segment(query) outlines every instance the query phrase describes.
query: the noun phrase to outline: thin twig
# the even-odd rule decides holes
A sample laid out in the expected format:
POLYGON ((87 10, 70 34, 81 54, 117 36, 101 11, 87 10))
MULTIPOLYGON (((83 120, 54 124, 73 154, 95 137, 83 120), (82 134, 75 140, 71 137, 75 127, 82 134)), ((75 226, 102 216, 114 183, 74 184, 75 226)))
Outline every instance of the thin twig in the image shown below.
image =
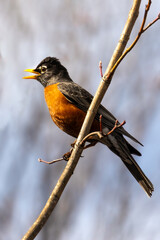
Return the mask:
POLYGON ((143 31, 144 32, 149 28, 155 23, 159 20, 160 20, 160 13, 159 13, 156 19, 155 19, 144 28, 143 31))
POLYGON ((160 19, 160 13, 157 18, 145 28, 144 27, 148 13, 149 10, 151 5, 151 0, 148 0, 148 4, 146 5, 143 19, 140 29, 137 35, 137 36, 133 42, 125 51, 117 61, 114 65, 109 73, 103 77, 103 80, 108 82, 109 80, 109 84, 111 80, 110 80, 113 74, 117 68, 118 66, 124 58, 133 48, 134 47, 141 36, 147 29, 157 21, 160 19))
POLYGON ((101 114, 99 118, 100 124, 100 132, 104 131, 102 129, 102 116, 101 114))
POLYGON ((99 64, 99 66, 101 78, 103 77, 102 66, 102 61, 100 61, 99 64))
POLYGON ((40 158, 39 157, 38 161, 46 164, 50 164, 48 165, 61 161, 66 159, 62 158, 61 158, 50 161, 46 161, 40 158))
POLYGON ((122 127, 126 122, 127 121, 123 121, 123 122, 119 124, 117 119, 115 123, 115 124, 111 131, 110 131, 105 135, 110 135, 114 130, 115 132, 115 129, 122 127))
POLYGON ((64 161, 68 161, 70 157, 73 150, 74 144, 75 143, 71 144, 72 146, 72 147, 69 152, 65 153, 62 158, 57 159, 50 161, 46 161, 40 158, 37 160, 40 162, 42 162, 46 164, 51 164, 64 160, 64 161))
POLYGON ((140 3, 141 5, 141 0, 134 0, 132 6, 132 7, 128 15, 128 18, 122 32, 118 43, 115 49, 111 59, 106 70, 104 75, 108 75, 108 74, 117 61, 121 56, 126 46, 129 39, 130 35, 135 23, 139 13, 140 3))

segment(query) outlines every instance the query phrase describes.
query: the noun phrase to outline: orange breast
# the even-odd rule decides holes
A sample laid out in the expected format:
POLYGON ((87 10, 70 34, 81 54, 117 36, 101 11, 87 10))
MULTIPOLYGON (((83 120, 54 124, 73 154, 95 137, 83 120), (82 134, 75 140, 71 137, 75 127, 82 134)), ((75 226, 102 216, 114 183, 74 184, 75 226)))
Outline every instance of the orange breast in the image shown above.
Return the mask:
MULTIPOLYGON (((78 135, 83 122, 86 114, 68 101, 64 96, 58 89, 56 84, 48 86, 44 89, 45 99, 52 119, 57 126, 65 132, 70 135, 74 137, 77 137, 78 135)), ((99 123, 96 121, 94 121, 91 131, 94 131, 99 130, 99 123)))

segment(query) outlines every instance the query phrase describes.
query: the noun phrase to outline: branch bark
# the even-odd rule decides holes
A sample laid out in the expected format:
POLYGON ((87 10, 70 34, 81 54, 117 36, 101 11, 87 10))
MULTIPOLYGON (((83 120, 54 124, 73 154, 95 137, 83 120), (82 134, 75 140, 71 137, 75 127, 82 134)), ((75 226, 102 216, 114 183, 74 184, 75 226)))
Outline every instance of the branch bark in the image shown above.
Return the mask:
POLYGON ((101 81, 97 91, 89 108, 85 119, 79 135, 70 158, 66 165, 66 166, 56 185, 51 194, 45 206, 37 219, 21 240, 31 240, 35 238, 44 225, 51 214, 57 203, 62 193, 74 171, 75 168, 82 153, 83 149, 80 144, 83 139, 89 132, 92 123, 99 106, 105 93, 108 88, 112 78, 112 74, 110 77, 107 77, 114 65, 122 54, 125 48, 132 30, 135 22, 138 16, 141 0, 134 0, 132 7, 129 13, 128 18, 123 30, 118 44, 114 52, 109 64, 101 81))

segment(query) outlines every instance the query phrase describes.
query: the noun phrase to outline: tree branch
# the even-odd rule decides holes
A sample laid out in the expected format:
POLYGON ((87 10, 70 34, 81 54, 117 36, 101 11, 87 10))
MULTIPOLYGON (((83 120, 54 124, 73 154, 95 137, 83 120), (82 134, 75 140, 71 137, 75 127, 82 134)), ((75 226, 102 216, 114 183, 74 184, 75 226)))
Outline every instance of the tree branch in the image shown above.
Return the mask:
POLYGON ((136 44, 143 33, 157 21, 160 19, 160 14, 158 14, 157 18, 152 22, 150 24, 149 23, 145 29, 144 26, 146 22, 147 17, 151 4, 151 0, 148 0, 148 4, 146 5, 143 19, 140 29, 137 35, 137 36, 133 42, 125 51, 119 58, 112 68, 110 72, 111 76, 117 68, 118 66, 124 58, 133 48, 136 44))
MULTIPOLYGON (((21 240, 33 240, 42 228, 51 214, 57 203, 72 174, 73 174, 75 168, 82 153, 83 149, 81 143, 85 136, 89 133, 92 123, 101 101, 105 93, 108 88, 112 78, 114 72, 121 61, 124 57, 122 59, 122 54, 124 50, 129 39, 129 37, 135 22, 138 16, 141 0, 134 0, 132 7, 129 13, 127 21, 123 30, 118 44, 114 52, 109 64, 103 77, 101 80, 100 84, 86 115, 84 122, 79 135, 75 144, 69 160, 67 163, 65 168, 57 183, 50 196, 45 206, 37 219, 21 240)), ((143 20, 145 24, 145 19, 143 19, 143 20)), ((141 36, 138 36, 138 40, 139 38, 141 36)))

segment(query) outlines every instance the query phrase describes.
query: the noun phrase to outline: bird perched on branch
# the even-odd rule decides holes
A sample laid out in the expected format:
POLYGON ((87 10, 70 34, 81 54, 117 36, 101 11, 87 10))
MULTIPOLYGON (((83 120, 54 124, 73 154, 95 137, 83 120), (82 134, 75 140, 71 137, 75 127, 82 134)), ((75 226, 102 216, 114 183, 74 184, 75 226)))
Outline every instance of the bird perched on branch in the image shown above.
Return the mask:
MULTIPOLYGON (((24 77, 26 79, 35 79, 43 85, 45 98, 51 117, 55 124, 62 130, 73 137, 77 138, 79 133, 87 111, 93 98, 91 94, 83 88, 77 84, 71 79, 67 70, 60 62, 57 58, 48 57, 41 61, 35 69, 26 69, 27 72, 34 73, 32 76, 24 77)), ((141 156, 140 152, 133 147, 128 142, 124 137, 125 136, 142 145, 142 144, 131 135, 121 126, 112 131, 110 135, 107 135, 99 141, 107 146, 112 152, 119 156, 125 165, 138 182, 149 196, 151 196, 154 189, 153 185, 143 172, 136 162, 132 156, 132 154, 136 155, 141 156)), ((112 130, 115 126, 116 118, 104 107, 100 105, 92 125, 90 132, 99 131, 100 127, 100 116, 102 116, 101 121, 102 129, 104 132, 108 132, 112 130)), ((97 144, 97 140, 91 139, 92 145, 97 144)))

